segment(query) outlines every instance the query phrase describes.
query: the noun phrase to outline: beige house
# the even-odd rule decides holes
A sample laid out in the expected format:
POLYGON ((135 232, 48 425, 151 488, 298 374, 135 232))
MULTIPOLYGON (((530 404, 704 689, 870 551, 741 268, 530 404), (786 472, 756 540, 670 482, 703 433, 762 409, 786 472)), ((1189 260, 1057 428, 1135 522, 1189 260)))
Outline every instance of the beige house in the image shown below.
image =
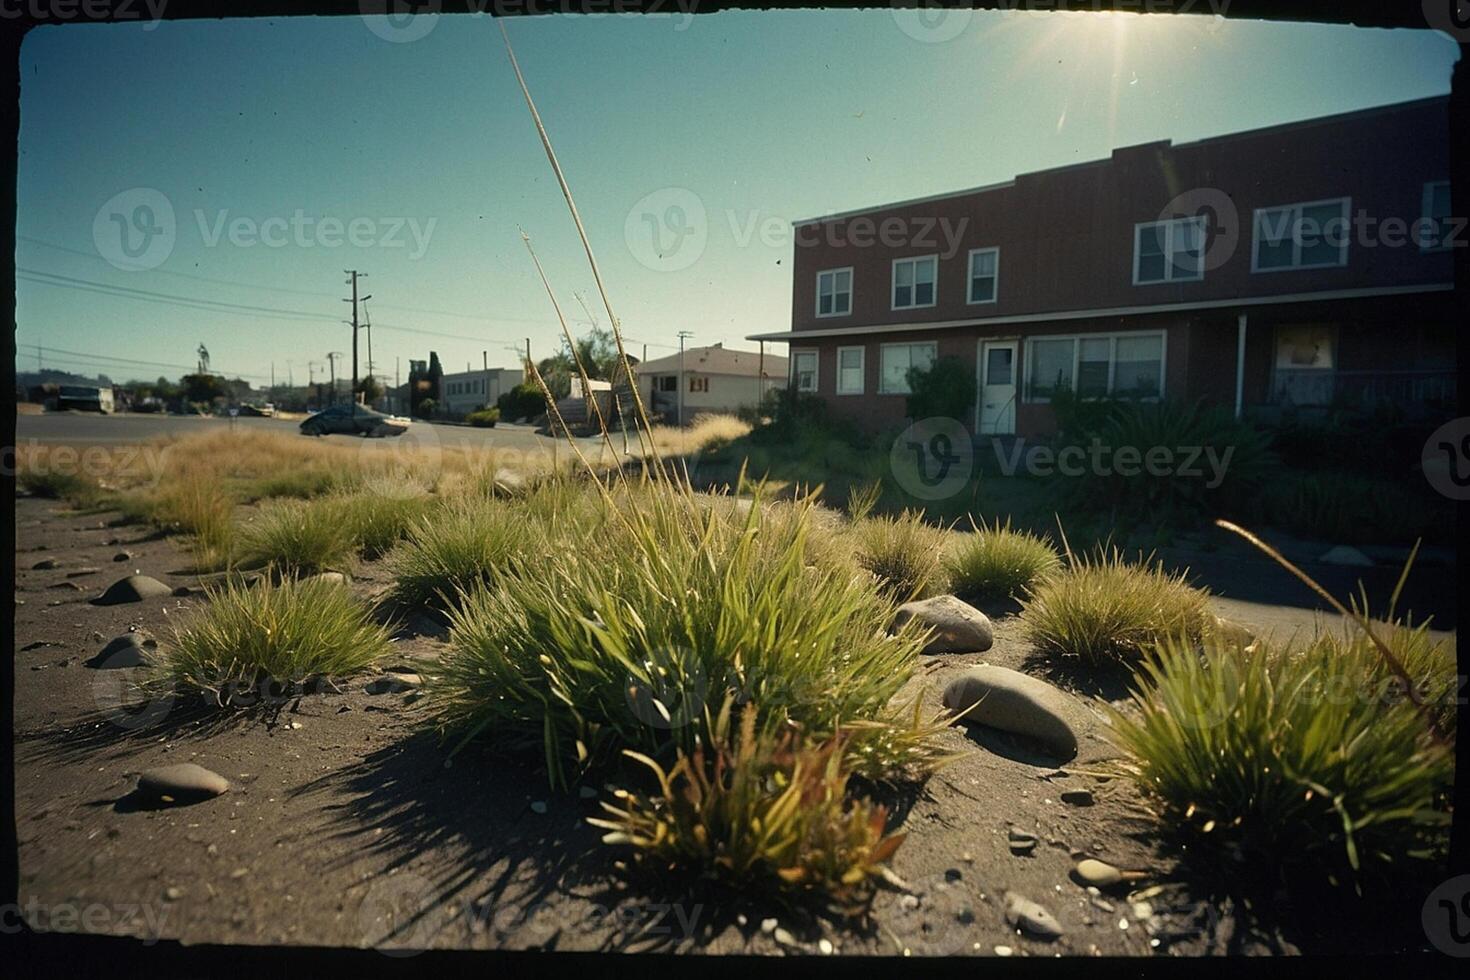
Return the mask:
POLYGON ((667 423, 687 423, 702 414, 733 413, 742 407, 756 407, 768 391, 787 387, 788 358, 768 353, 728 349, 717 343, 708 347, 686 349, 683 353, 643 362, 635 366, 640 392, 650 412, 661 417, 667 423))

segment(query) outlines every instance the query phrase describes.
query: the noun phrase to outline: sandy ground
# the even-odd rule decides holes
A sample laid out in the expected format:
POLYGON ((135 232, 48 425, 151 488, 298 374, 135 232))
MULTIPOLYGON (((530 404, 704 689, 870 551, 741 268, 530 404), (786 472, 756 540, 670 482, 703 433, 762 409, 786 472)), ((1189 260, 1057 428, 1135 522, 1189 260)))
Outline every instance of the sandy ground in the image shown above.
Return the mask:
MULTIPOLYGON (((1000 733, 954 727, 942 736, 946 747, 968 753, 920 787, 885 794, 909 835, 892 863, 914 894, 883 890, 863 924, 704 883, 629 873, 584 819, 597 811, 595 798, 549 792, 536 760, 473 745, 451 758, 426 725, 427 711, 416 693, 369 695, 363 678, 280 705, 275 717, 199 715, 180 702, 132 715, 119 708, 120 672, 83 665, 111 638, 134 626, 162 633, 196 608, 197 594, 101 608, 86 601, 135 569, 174 585, 198 585, 174 541, 43 500, 17 501, 15 625, 16 803, 22 909, 33 928, 209 943, 275 943, 408 949, 421 947, 789 953, 820 950, 823 938, 842 954, 1024 956, 1377 951, 1422 946, 1418 898, 1395 911, 1363 908, 1363 925, 1339 919, 1315 924, 1274 897, 1245 903, 1214 888, 1198 868, 1185 873, 1160 846, 1138 799, 1127 783, 1096 778, 1111 753, 1098 725, 1084 735, 1077 759, 1061 761, 1000 733), (182 761, 196 761, 231 780, 230 792, 196 806, 140 810, 129 798, 140 770, 182 761), (1092 895, 1068 876, 1076 854, 1150 872, 1148 908, 1134 906, 1126 893, 1092 895), (1047 906, 1066 931, 1053 942, 1018 936, 1001 914, 1007 890, 1047 906), (1006 838, 1012 826, 1035 833, 1040 842, 1030 855, 1013 855, 1006 838), (1097 804, 1077 807, 1059 799, 1066 788, 1091 788, 1097 804), (771 917, 799 945, 783 946, 761 923, 771 917), (45 557, 62 563, 54 570, 31 570, 45 557)), ((946 679, 979 659, 1038 672, 1011 616, 996 613, 997 644, 987 654, 930 658, 913 683, 934 710, 946 679)), ((409 666, 442 650, 443 635, 424 622, 398 636, 399 662, 409 666)), ((1053 678, 1093 705, 1124 694, 1120 678, 1053 678)), ((1278 626, 1295 618, 1310 628, 1312 613, 1233 602, 1221 607, 1238 620, 1269 608, 1278 626)), ((387 586, 380 570, 365 564, 353 586, 369 596, 387 586)))

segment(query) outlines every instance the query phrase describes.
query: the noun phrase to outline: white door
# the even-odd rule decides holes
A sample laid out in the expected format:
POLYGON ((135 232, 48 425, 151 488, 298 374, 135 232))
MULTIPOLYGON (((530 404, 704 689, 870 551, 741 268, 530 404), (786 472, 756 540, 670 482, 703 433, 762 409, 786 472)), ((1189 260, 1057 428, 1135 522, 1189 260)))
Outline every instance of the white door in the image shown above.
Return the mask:
POLYGON ((1016 417, 1016 360, 1018 345, 1016 340, 998 341, 981 341, 978 365, 979 377, 979 411, 978 428, 981 435, 1011 435, 1015 433, 1016 417))

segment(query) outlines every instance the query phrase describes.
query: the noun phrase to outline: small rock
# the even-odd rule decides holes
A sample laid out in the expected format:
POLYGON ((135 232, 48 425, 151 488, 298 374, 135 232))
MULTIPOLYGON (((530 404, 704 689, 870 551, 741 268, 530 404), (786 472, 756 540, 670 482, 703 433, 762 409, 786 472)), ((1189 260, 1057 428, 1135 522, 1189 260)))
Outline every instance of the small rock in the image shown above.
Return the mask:
POLYGON ((46 570, 53 570, 60 567, 60 562, 54 558, 47 558, 34 563, 30 569, 39 571, 46 570))
POLYGON ((98 573, 100 568, 88 566, 66 573, 68 579, 82 577, 98 573))
POLYGON ((1251 631, 1243 625, 1215 616, 1213 633, 1228 644, 1243 649, 1249 647, 1254 643, 1255 638, 1251 631))
POLYGON ((832 955, 835 951, 833 945, 829 939, 822 937, 818 943, 818 950, 824 955, 832 955))
POLYGON ((185 890, 177 886, 170 886, 165 891, 165 898, 170 901, 177 901, 185 895, 185 890))
POLYGON ((1013 948, 1005 945, 996 945, 994 948, 995 955, 1002 957, 1009 957, 1013 955, 1013 948))
POLYGON ((530 809, 539 815, 545 815, 548 811, 548 807, 546 802, 542 801, 533 801, 530 805, 530 809))
POLYGON ((912 619, 934 631, 922 650, 924 654, 983 652, 993 645, 993 629, 987 617, 977 609, 949 594, 902 604, 895 614, 894 629, 900 628, 912 619))
POLYGON ((990 664, 982 664, 969 668, 948 683, 943 694, 944 707, 961 712, 957 719, 1035 738, 1052 750, 1069 758, 1077 752, 1077 734, 1069 719, 1085 717, 1084 710, 1072 697, 1049 683, 1016 671, 990 664))
POLYGON ((52 584, 49 588, 56 589, 63 589, 71 591, 84 591, 84 587, 73 581, 67 580, 52 584))
POLYGON ((375 695, 390 693, 400 693, 414 690, 422 685, 422 681, 419 675, 413 674, 386 674, 367 683, 364 689, 366 693, 375 695))
POLYGON ((1035 936, 1043 938, 1054 938, 1061 935, 1064 930, 1051 913, 1042 906, 1016 893, 1007 893, 1004 912, 1005 918, 1011 925, 1035 936))
POLYGON ((1027 854, 1034 850, 1039 842, 1037 836, 1031 833, 1012 828, 1008 834, 1008 841, 1011 851, 1015 854, 1027 854))
POLYGON ((920 901, 917 896, 911 894, 902 896, 899 902, 900 907, 906 910, 913 910, 919 907, 920 901))
POLYGON ((92 604, 103 606, 136 602, 152 597, 170 595, 173 590, 163 583, 147 575, 135 574, 115 582, 100 596, 92 600, 92 604))
POLYGON ((85 666, 95 669, 112 669, 141 667, 147 665, 149 652, 156 648, 157 644, 152 638, 140 633, 126 633, 118 636, 106 644, 101 651, 92 658, 85 662, 85 666))
POLYGON ((744 913, 739 913, 736 917, 736 921, 737 925, 743 928, 748 924, 748 919, 744 913))
POLYGON ((1095 801, 1091 791, 1084 789, 1062 791, 1060 798, 1063 802, 1078 806, 1092 806, 1095 801))
POLYGON ((222 776, 194 763, 180 763, 147 770, 139 778, 137 790, 140 795, 157 801, 180 804, 202 801, 222 794, 229 789, 229 783, 222 776))
POLYGON ((1147 901, 1139 901, 1131 904, 1130 910, 1134 919, 1139 921, 1143 921, 1151 918, 1153 914, 1152 904, 1147 901))
POLYGON ((129 560, 133 557, 131 553, 126 551, 121 551, 113 556, 112 561, 117 562, 124 562, 129 560))
POLYGON ((798 942, 792 934, 784 928, 778 927, 773 931, 773 936, 776 942, 781 945, 791 947, 799 946, 798 942))
POLYGON ((762 920, 761 927, 762 934, 772 934, 778 927, 778 920, 775 918, 767 918, 762 920))
POLYGON ((302 582, 316 581, 340 584, 347 584, 350 580, 344 573, 336 571, 325 571, 303 578, 302 582))
POLYGON ((1322 563, 1357 567, 1370 567, 1374 565, 1372 559, 1358 549, 1348 545, 1339 545, 1330 549, 1317 560, 1322 563))

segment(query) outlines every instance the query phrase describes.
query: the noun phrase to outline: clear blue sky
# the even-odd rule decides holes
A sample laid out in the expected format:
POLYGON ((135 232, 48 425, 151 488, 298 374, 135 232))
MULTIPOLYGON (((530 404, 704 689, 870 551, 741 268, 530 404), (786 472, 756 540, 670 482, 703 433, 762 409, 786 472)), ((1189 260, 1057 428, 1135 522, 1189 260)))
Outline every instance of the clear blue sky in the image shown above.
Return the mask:
MULTIPOLYGON (((264 378, 306 380, 308 362, 351 350, 342 269, 366 271, 378 372, 438 350, 447 370, 515 361, 506 346, 530 338, 537 357, 553 352, 557 324, 516 229, 525 226, 569 315, 585 321, 575 290, 606 323, 565 207, 549 170, 491 17, 438 17, 424 36, 405 41, 380 19, 323 18, 47 28, 29 34, 22 52, 17 265, 49 276, 18 283, 18 342, 75 353, 46 355, 47 365, 122 378, 178 375, 204 341, 216 370, 264 378), (136 212, 140 188, 158 192, 174 212, 171 239, 155 235, 165 217, 136 212), (268 318, 157 301, 160 295, 281 310, 268 318), (159 245, 135 260, 118 250, 125 229, 134 250, 159 245)), ((1113 147, 1166 138, 1184 140, 1447 92, 1456 47, 1440 33, 1238 22, 1203 17, 955 12, 924 39, 918 22, 881 10, 658 16, 539 17, 507 21, 513 44, 582 212, 633 353, 668 354, 684 329, 701 345, 790 326, 790 220, 1007 179, 1019 173, 1106 156, 1113 147), (652 232, 661 222, 667 251, 653 251, 652 232)), ((17 369, 35 368, 35 349, 22 346, 17 369)))

